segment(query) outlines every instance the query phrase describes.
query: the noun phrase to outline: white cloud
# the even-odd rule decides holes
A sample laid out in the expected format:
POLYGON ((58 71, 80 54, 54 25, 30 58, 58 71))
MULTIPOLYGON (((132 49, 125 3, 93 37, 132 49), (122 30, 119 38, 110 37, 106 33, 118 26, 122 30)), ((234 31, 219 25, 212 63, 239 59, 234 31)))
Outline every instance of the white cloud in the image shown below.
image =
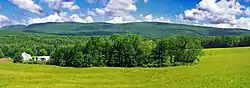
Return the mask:
MULTIPOLYGON (((138 11, 137 10, 137 8, 135 4, 137 0, 111 0, 107 3, 106 7, 99 9, 101 8, 97 8, 93 11, 98 15, 105 15, 109 17, 107 18, 111 19, 106 22, 111 23, 120 23, 137 22, 147 21, 150 22, 163 22, 167 23, 171 21, 169 19, 165 19, 164 17, 157 18, 153 18, 152 14, 147 15, 144 17, 141 13, 140 17, 141 19, 136 18, 129 13, 134 12, 138 11)), ((149 0, 145 0, 146 3, 149 0)), ((88 13, 90 13, 89 11, 88 13)))
POLYGON ((100 15, 105 15, 105 11, 102 9, 97 8, 96 7, 95 12, 100 15))
POLYGON ((156 22, 168 23, 172 23, 170 19, 167 19, 163 17, 159 17, 161 18, 156 18, 155 21, 156 22))
POLYGON ((53 13, 55 14, 52 14, 46 17, 40 18, 30 18, 27 23, 28 24, 40 23, 55 22, 74 22, 85 23, 94 22, 94 21, 91 16, 89 16, 85 18, 81 18, 79 15, 75 14, 71 15, 72 16, 62 15, 58 15, 57 13, 53 13))
POLYGON ((143 21, 150 22, 160 22, 167 23, 171 23, 171 21, 170 20, 163 17, 153 17, 153 15, 151 14, 144 16, 141 14, 140 17, 141 17, 143 21))
POLYGON ((250 18, 240 17, 242 18, 238 19, 236 18, 243 15, 243 14, 250 15, 250 11, 249 7, 245 7, 245 6, 240 4, 237 0, 219 0, 221 1, 213 0, 201 0, 197 6, 198 7, 188 10, 187 10, 182 14, 178 15, 177 17, 185 21, 190 21, 198 23, 205 23, 207 27, 208 26, 224 28, 236 28, 234 27, 248 29, 250 28, 250 25, 247 23, 245 22, 249 21, 250 18))
POLYGON ((118 24, 125 23, 138 22, 143 22, 139 20, 130 21, 124 20, 123 17, 112 17, 114 18, 110 20, 105 22, 109 23, 118 24))
POLYGON ((245 29, 250 29, 250 18, 241 17, 241 18, 235 21, 235 25, 237 25, 237 27, 245 29))
POLYGON ((132 11, 136 11, 137 9, 136 5, 135 7, 135 2, 132 0, 110 0, 107 5, 106 8, 112 10, 116 9, 117 10, 132 11))
POLYGON ((5 16, 0 14, 0 27, 7 25, 8 20, 9 21, 8 17, 5 16))
POLYGON ((73 11, 76 10, 80 10, 80 7, 77 5, 73 5, 69 10, 73 11))
POLYGON ((79 16, 81 17, 85 17, 86 16, 83 12, 79 12, 79 16))
POLYGON ((221 0, 217 2, 217 0, 202 0, 197 6, 198 9, 203 11, 207 11, 213 14, 231 14, 238 15, 242 13, 242 11, 243 13, 242 8, 244 8, 246 7, 240 4, 240 3, 235 0, 221 0))
POLYGON ((77 22, 81 22, 79 23, 84 22, 86 21, 79 16, 80 15, 74 14, 71 16, 66 20, 64 21, 77 22))
POLYGON ((250 16, 250 8, 249 7, 247 8, 246 9, 244 12, 246 15, 250 16))
POLYGON ((10 2, 15 5, 16 5, 20 8, 27 10, 34 13, 41 14, 43 12, 41 7, 39 5, 35 4, 33 0, 9 0, 9 2, 10 2))
POLYGON ((66 19, 62 17, 55 13, 56 14, 53 14, 43 18, 31 18, 28 20, 28 24, 40 23, 53 22, 64 22, 65 19, 66 21, 66 19))
POLYGON ((66 12, 62 12, 58 14, 58 15, 62 17, 65 17, 69 14, 66 12))
POLYGON ((237 2, 234 0, 222 0, 218 2, 215 1, 217 0, 204 0, 200 1, 196 8, 190 10, 186 10, 183 15, 180 15, 181 18, 185 20, 194 21, 210 21, 212 23, 219 23, 217 24, 223 23, 227 23, 233 21, 236 15, 239 15, 243 13, 243 10, 241 9, 245 8, 244 6, 239 4, 239 2, 237 2))
POLYGON ((138 16, 142 18, 143 16, 143 14, 141 14, 138 16))
POLYGON ((93 11, 89 11, 88 9, 87 14, 93 16, 97 16, 97 14, 93 11))
POLYGON ((74 5, 74 2, 62 2, 61 5, 62 8, 66 8, 70 10, 71 11, 75 10, 79 10, 81 8, 77 5, 74 5))
POLYGON ((94 16, 99 16, 97 15, 104 16, 106 12, 105 12, 103 8, 102 9, 98 8, 96 8, 92 10, 87 10, 87 15, 94 16))
POLYGON ((90 16, 89 16, 85 18, 85 20, 87 23, 91 23, 94 22, 93 18, 90 16))
POLYGON ((10 20, 8 18, 8 17, 5 16, 0 14, 0 23, 3 22, 10 20))
POLYGON ((81 8, 79 6, 74 4, 76 2, 73 0, 45 0, 46 3, 48 3, 49 7, 54 9, 57 13, 61 13, 61 9, 64 8, 65 9, 69 9, 71 11, 78 10, 81 8))
POLYGON ((145 21, 153 21, 153 17, 152 14, 147 15, 145 17, 145 21))
POLYGON ((129 15, 123 17, 124 20, 127 21, 136 21, 136 17, 135 19, 132 15, 129 14, 129 15))
MULTIPOLYGON (((88 10, 87 13, 88 15, 93 16, 97 16, 106 17, 103 19, 108 20, 112 22, 116 22, 120 23, 121 20, 121 23, 125 22, 129 22, 136 21, 135 17, 134 17, 129 13, 132 12, 136 12, 137 10, 137 8, 135 4, 136 0, 109 0, 109 1, 105 6, 104 8, 96 8, 92 10, 88 10)), ((90 0, 91 4, 93 2, 96 2, 96 0, 90 0)), ((100 0, 104 2, 107 0, 100 0)))
POLYGON ((149 0, 144 0, 144 3, 147 3, 148 1, 149 0))
POLYGON ((120 17, 124 20, 127 21, 131 21, 136 19, 129 13, 132 12, 136 12, 137 10, 137 6, 136 8, 135 1, 133 0, 110 0, 104 9, 103 7, 103 9, 105 12, 106 13, 110 15, 113 20, 115 16, 116 17, 120 17))
POLYGON ((170 20, 163 17, 154 17, 152 16, 154 15, 150 14, 144 16, 143 14, 140 14, 140 19, 136 19, 132 17, 129 19, 133 19, 131 20, 125 20, 129 18, 118 17, 114 17, 110 20, 105 22, 110 23, 116 23, 114 24, 124 23, 139 22, 158 22, 167 23, 171 23, 171 21, 170 20))

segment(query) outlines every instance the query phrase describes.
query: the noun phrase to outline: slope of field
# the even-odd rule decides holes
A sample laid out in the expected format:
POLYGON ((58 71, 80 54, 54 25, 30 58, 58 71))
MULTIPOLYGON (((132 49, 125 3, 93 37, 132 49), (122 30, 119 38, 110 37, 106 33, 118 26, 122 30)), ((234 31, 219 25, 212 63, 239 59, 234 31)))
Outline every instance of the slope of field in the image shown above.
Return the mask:
POLYGON ((35 65, 14 64, 10 63, 0 63, 0 87, 3 88, 79 88, 77 87, 86 88, 250 88, 250 48, 229 48, 227 49, 211 49, 205 50, 205 56, 203 56, 199 65, 193 66, 170 67, 168 68, 69 68, 53 66, 35 65))
POLYGON ((120 24, 100 23, 80 23, 65 22, 61 23, 46 23, 34 24, 27 26, 17 25, 5 27, 1 29, 0 30, 5 30, 20 31, 27 32, 44 33, 60 35, 82 35, 86 36, 99 35, 107 35, 118 34, 133 33, 137 33, 143 36, 148 37, 165 37, 173 35, 180 35, 201 36, 213 36, 234 35, 243 35, 250 34, 250 30, 238 29, 227 29, 217 28, 205 27, 188 25, 180 24, 171 24, 155 22, 144 22, 132 23, 120 24))

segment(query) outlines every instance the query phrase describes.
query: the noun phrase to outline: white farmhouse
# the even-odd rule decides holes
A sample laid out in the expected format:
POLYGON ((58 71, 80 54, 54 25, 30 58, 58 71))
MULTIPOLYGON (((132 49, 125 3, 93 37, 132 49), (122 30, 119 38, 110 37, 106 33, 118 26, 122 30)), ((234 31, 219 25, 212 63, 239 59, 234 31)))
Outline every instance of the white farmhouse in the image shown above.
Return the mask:
POLYGON ((50 58, 50 56, 37 56, 37 60, 40 61, 48 61, 50 58))
POLYGON ((31 60, 32 60, 32 59, 31 55, 26 53, 27 52, 24 52, 20 55, 22 55, 24 61, 31 60))
MULTIPOLYGON (((33 59, 35 60, 40 61, 48 61, 50 58, 50 56, 36 56, 37 57, 33 59)), ((27 52, 23 52, 22 55, 24 61, 32 60, 32 56, 31 55, 26 53, 27 52)))

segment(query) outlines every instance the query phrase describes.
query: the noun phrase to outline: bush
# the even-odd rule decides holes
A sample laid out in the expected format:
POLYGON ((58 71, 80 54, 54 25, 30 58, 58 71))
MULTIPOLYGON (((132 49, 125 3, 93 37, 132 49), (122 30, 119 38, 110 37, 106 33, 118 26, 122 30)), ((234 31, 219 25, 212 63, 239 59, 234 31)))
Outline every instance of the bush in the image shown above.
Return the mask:
POLYGON ((13 61, 15 63, 23 63, 23 58, 21 57, 21 53, 18 52, 14 54, 13 61))

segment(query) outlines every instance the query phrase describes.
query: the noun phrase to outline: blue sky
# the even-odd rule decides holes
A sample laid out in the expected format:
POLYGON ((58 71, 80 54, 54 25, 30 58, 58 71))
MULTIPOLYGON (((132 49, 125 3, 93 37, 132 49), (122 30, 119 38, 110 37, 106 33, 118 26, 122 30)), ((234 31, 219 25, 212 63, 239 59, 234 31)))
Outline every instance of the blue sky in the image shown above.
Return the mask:
POLYGON ((154 22, 179 23, 184 24, 189 24, 207 26, 227 28, 243 28, 247 29, 250 28, 250 17, 249 0, 0 0, 0 27, 12 24, 24 24, 26 25, 35 23, 54 22, 62 22, 69 21, 86 23, 93 22, 107 22, 114 23, 137 22, 141 22, 145 21, 154 22))

